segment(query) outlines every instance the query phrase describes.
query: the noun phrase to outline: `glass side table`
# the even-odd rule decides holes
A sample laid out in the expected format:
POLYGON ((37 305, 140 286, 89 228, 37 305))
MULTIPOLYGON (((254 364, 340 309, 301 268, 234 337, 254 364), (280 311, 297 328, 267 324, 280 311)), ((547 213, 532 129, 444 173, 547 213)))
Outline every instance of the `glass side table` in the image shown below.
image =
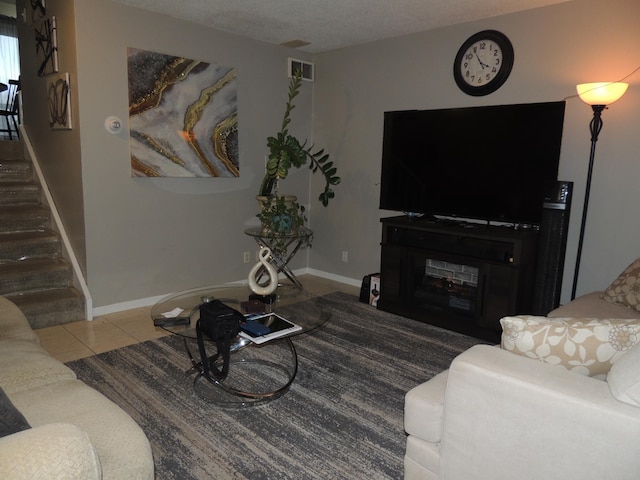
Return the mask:
POLYGON ((283 273, 293 284, 302 289, 302 285, 288 265, 302 246, 310 243, 314 232, 309 229, 300 225, 296 232, 287 234, 275 234, 277 233, 264 234, 261 227, 252 227, 245 230, 245 234, 254 238, 260 248, 268 247, 272 252, 272 262, 279 273, 283 273))

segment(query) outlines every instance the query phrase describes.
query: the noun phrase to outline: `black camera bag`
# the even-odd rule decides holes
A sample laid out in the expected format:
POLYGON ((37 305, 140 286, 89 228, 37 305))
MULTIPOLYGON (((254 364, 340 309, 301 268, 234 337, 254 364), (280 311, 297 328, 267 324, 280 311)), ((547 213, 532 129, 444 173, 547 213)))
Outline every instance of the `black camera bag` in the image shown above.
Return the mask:
POLYGON ((244 316, 239 312, 218 300, 214 300, 200 305, 200 317, 196 324, 197 337, 202 365, 202 372, 206 378, 211 379, 211 373, 218 379, 225 379, 229 370, 231 341, 237 336, 240 330, 240 323, 244 320, 244 316), (205 336, 215 342, 217 351, 213 356, 207 358, 204 340, 205 336), (221 356, 223 361, 222 369, 218 368, 215 363, 221 356))

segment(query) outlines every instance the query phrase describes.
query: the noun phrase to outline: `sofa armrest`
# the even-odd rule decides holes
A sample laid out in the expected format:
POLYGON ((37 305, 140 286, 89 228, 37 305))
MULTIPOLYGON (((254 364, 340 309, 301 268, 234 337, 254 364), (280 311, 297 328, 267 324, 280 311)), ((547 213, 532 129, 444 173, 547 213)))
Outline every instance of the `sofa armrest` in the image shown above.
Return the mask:
POLYGON ((41 426, 0 438, 0 477, 4 480, 32 480, 38 478, 73 480, 100 480, 102 476, 99 460, 87 434, 76 426, 69 424, 55 423, 41 426))
POLYGON ((566 370, 486 345, 477 345, 457 357, 451 365, 445 397, 440 471, 443 478, 487 479, 537 479, 560 478, 600 479, 605 478, 636 479, 640 468, 640 456, 636 440, 640 437, 640 409, 614 400, 606 382, 572 373, 566 370))

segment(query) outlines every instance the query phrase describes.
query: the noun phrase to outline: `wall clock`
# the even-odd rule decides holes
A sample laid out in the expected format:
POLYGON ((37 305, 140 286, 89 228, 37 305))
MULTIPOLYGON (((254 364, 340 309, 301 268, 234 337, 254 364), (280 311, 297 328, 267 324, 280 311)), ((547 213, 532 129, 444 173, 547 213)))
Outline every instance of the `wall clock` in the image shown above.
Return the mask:
POLYGON ((454 78, 459 88, 468 95, 481 96, 494 92, 504 84, 510 74, 514 60, 514 51, 510 41, 503 33, 493 30, 486 30, 477 33, 468 38, 459 49, 454 62, 454 78))

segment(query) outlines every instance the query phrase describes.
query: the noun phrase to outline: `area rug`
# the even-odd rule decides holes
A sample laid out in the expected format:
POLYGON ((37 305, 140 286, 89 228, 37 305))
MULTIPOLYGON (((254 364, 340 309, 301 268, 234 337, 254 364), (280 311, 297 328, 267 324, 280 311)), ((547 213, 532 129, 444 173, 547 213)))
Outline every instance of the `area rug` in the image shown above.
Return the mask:
POLYGON ((174 336, 146 342, 69 363, 80 379, 104 394, 129 413, 145 432, 152 444, 157 480, 222 479, 399 479, 403 477, 403 457, 406 439, 403 427, 404 396, 407 391, 448 367, 453 358, 480 340, 380 311, 345 293, 332 293, 319 299, 332 318, 323 328, 294 338, 299 360, 298 374, 289 391, 270 403, 241 409, 221 408, 205 402, 195 395, 191 378, 183 374, 188 365, 182 341, 174 336))

